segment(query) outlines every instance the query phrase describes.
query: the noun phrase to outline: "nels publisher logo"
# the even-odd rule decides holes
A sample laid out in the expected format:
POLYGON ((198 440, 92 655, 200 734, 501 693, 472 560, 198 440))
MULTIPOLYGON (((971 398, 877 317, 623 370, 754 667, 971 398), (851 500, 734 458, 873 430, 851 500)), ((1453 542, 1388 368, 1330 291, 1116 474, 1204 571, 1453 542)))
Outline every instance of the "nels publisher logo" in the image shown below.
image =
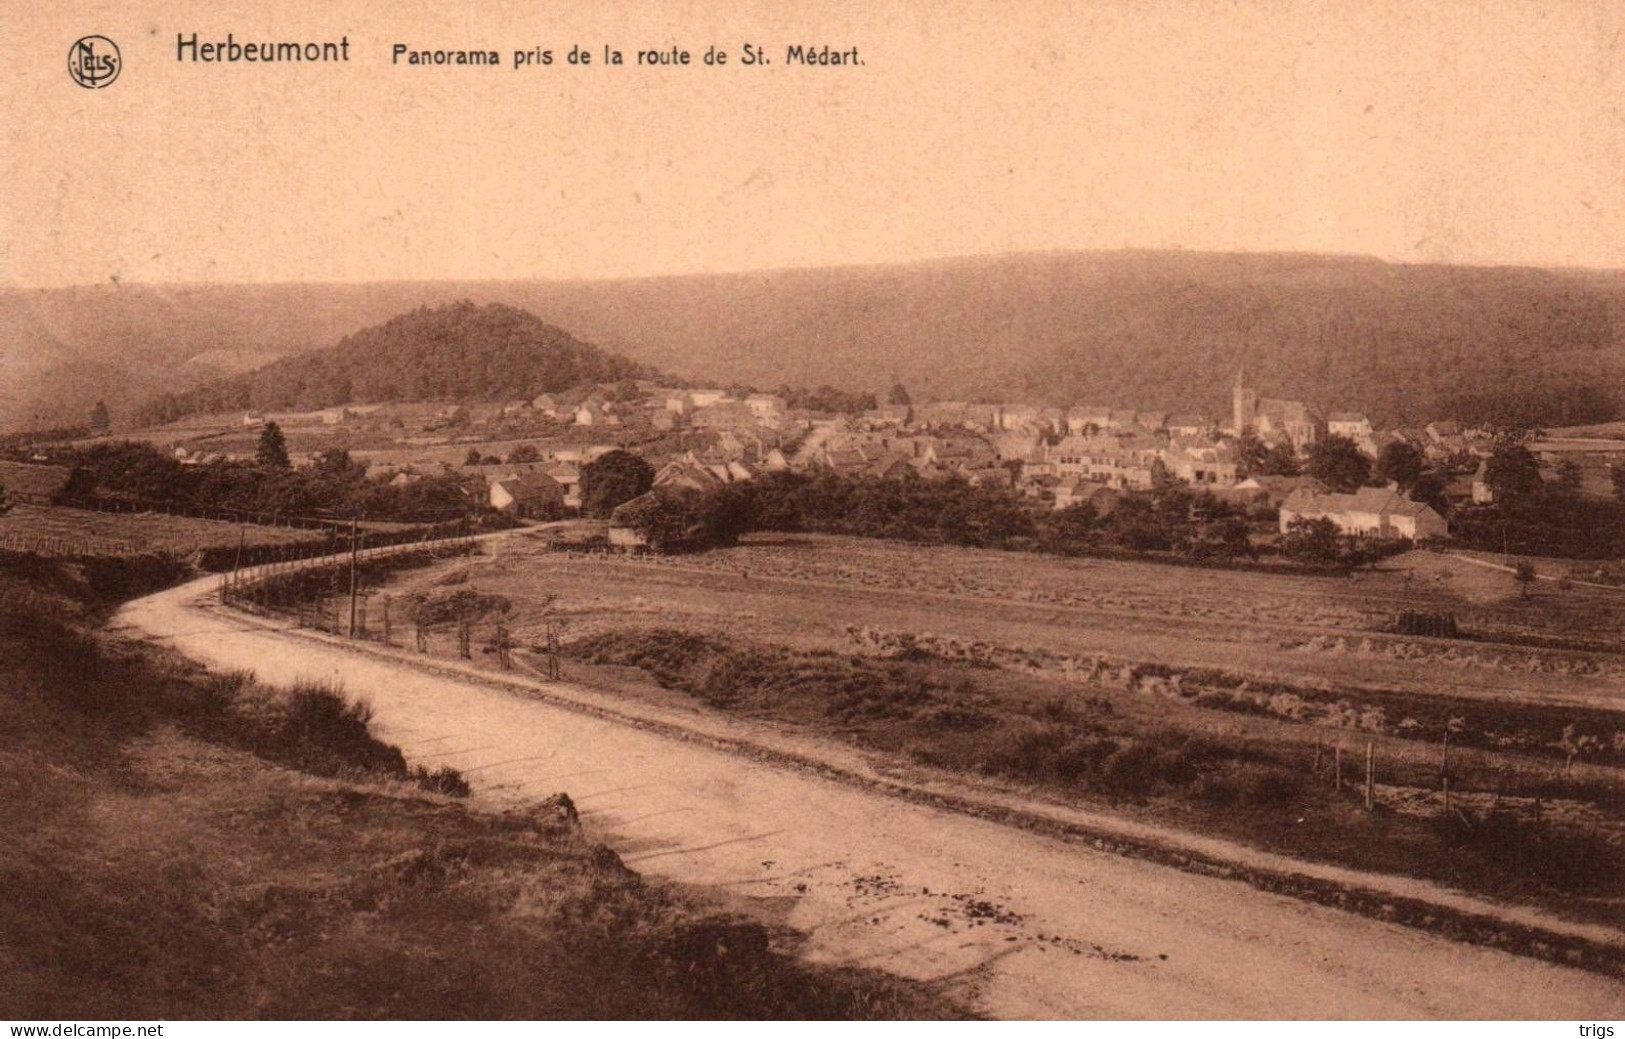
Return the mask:
POLYGON ((71 48, 68 60, 68 68, 70 75, 77 84, 88 89, 101 89, 110 85, 118 76, 122 66, 121 56, 118 47, 108 38, 98 35, 92 35, 79 39, 71 48))

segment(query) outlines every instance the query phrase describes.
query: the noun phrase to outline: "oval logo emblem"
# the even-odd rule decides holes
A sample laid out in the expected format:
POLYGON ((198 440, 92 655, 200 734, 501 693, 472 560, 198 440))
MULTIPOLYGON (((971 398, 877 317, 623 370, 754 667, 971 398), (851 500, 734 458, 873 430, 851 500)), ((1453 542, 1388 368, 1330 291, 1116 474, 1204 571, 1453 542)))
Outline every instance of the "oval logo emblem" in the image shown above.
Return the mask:
POLYGON ((77 40, 69 52, 68 65, 70 75, 77 84, 88 89, 99 89, 107 87, 118 77, 122 64, 119 49, 110 39, 99 35, 91 35, 77 40))

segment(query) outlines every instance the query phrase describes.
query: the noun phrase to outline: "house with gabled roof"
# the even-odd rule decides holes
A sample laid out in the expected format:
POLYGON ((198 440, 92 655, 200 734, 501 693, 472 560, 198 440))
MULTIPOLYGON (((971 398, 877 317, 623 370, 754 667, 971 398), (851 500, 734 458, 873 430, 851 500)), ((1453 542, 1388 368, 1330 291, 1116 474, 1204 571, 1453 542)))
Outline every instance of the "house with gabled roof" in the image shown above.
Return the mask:
POLYGON ((1330 519, 1343 534, 1363 537, 1418 540, 1448 536, 1448 526, 1444 518, 1430 506, 1409 500, 1392 487, 1380 488, 1364 487, 1350 494, 1320 493, 1304 488, 1295 491, 1282 502, 1279 515, 1280 529, 1284 534, 1296 519, 1330 519))
POLYGON ((564 491, 559 483, 543 472, 529 471, 495 480, 489 484, 489 500, 492 508, 521 518, 548 519, 562 515, 564 508, 564 491))
POLYGON ((1363 412, 1333 412, 1327 419, 1328 434, 1346 437, 1358 443, 1372 435, 1374 431, 1373 425, 1363 412))
POLYGON ((1061 481, 1054 489, 1054 509, 1059 510, 1081 504, 1089 504, 1097 516, 1107 516, 1116 506, 1122 492, 1077 475, 1061 481))
POLYGON ((718 489, 728 482, 710 468, 689 459, 673 460, 658 471, 653 480, 653 487, 705 493, 718 489))

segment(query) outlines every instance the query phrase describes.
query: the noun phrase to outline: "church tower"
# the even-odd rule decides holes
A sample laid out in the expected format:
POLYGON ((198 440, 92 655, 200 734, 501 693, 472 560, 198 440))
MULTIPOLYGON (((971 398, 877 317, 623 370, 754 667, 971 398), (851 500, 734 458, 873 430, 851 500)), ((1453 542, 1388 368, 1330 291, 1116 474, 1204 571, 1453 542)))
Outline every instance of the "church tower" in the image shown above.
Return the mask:
POLYGON ((1244 369, 1238 366, 1232 393, 1232 406, 1233 410, 1232 421, 1234 432, 1239 436, 1248 426, 1254 426, 1257 412, 1257 391, 1244 386, 1244 369))

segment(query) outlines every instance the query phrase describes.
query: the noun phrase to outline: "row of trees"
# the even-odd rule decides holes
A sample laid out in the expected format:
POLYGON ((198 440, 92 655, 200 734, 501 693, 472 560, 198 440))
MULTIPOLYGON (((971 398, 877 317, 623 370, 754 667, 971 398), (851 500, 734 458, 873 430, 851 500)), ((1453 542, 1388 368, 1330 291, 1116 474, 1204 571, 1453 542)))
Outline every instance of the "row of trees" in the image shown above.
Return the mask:
POLYGON ((222 461, 189 466, 142 442, 111 442, 61 453, 51 461, 76 467, 82 474, 81 493, 94 497, 153 504, 185 505, 250 515, 321 516, 404 522, 433 522, 477 512, 483 503, 470 497, 461 482, 451 477, 433 476, 398 484, 369 478, 368 467, 340 449, 325 450, 311 464, 296 468, 291 464, 282 432, 272 422, 262 432, 255 462, 222 461))
MULTIPOLYGON (((968 546, 1035 550, 1063 555, 1134 554, 1173 555, 1190 560, 1221 563, 1255 559, 1275 547, 1254 545, 1245 516, 1209 493, 1176 486, 1121 497, 1110 511, 1100 515, 1087 502, 1050 512, 1037 512, 1006 488, 972 486, 961 480, 925 481, 784 472, 766 474, 748 483, 729 485, 708 494, 650 494, 616 515, 659 549, 729 544, 748 531, 813 532, 968 546)), ((1371 563, 1395 548, 1343 536, 1329 520, 1295 524, 1278 551, 1304 565, 1345 567, 1371 563)))
POLYGON ((1434 493, 1442 492, 1444 474, 1431 472, 1423 452, 1407 442, 1395 441, 1384 445, 1374 461, 1363 453, 1352 439, 1339 435, 1331 435, 1313 444, 1302 459, 1289 443, 1267 444, 1248 429, 1236 441, 1242 472, 1248 476, 1261 475, 1312 476, 1336 491, 1348 493, 1362 486, 1395 483, 1405 491, 1425 485, 1425 478, 1431 477, 1439 483, 1434 493))
MULTIPOLYGON (((1085 502, 1051 512, 1038 512, 1006 488, 970 485, 962 480, 888 480, 821 473, 768 473, 746 484, 731 485, 709 495, 669 496, 683 505, 646 503, 651 529, 655 518, 668 526, 659 529, 663 539, 676 544, 675 530, 687 529, 692 543, 729 542, 744 531, 814 532, 979 547, 1030 549, 1064 555, 1116 554, 1174 554, 1187 559, 1216 562, 1251 560, 1272 549, 1254 544, 1245 515, 1210 494, 1176 485, 1141 494, 1124 495, 1103 515, 1085 502)), ((1369 549, 1357 550, 1333 528, 1331 548, 1323 538, 1286 551, 1297 561, 1317 565, 1349 565, 1368 561, 1369 549)))

